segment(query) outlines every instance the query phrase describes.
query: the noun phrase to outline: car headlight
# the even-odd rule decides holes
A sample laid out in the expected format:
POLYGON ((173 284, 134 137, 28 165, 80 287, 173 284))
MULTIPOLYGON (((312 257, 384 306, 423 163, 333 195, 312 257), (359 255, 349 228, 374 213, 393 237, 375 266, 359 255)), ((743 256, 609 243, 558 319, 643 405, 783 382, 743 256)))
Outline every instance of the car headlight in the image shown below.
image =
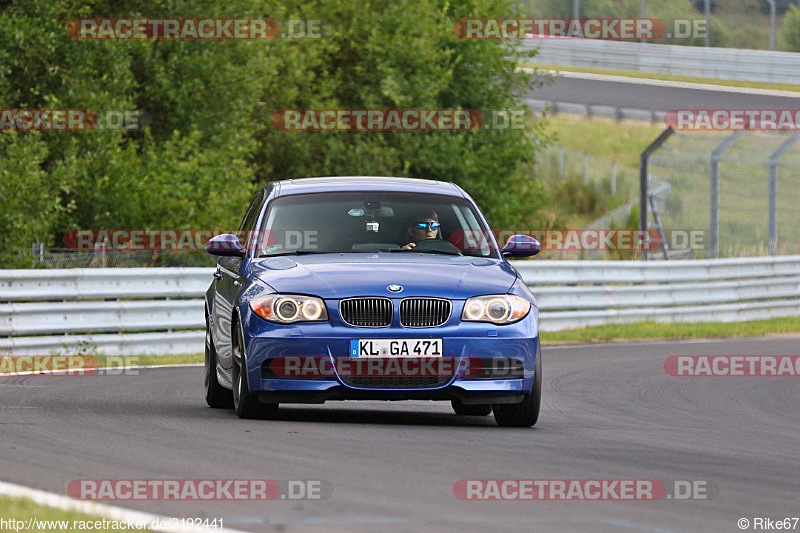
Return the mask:
POLYGON ((255 299, 250 301, 250 307, 256 314, 269 321, 287 324, 290 323, 312 321, 328 321, 328 315, 324 302, 320 298, 307 296, 279 294, 274 294, 255 299))
POLYGON ((529 301, 518 296, 504 294, 506 295, 492 295, 473 297, 466 300, 462 315, 462 321, 488 322, 496 324, 509 324, 520 320, 528 314, 531 305, 529 301))

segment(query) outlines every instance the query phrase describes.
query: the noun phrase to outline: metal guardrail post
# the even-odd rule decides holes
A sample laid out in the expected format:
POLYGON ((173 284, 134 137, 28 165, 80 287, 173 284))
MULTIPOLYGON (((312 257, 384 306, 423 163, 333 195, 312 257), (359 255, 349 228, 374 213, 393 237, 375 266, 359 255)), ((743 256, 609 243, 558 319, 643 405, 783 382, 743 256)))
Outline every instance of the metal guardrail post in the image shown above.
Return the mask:
POLYGON ((746 132, 740 130, 735 132, 728 137, 713 150, 711 156, 710 191, 710 214, 709 257, 713 259, 718 257, 719 251, 719 164, 722 154, 739 138, 746 132))
POLYGON ((776 7, 775 0, 766 0, 770 6, 770 50, 775 52, 776 48, 776 7))
POLYGON ((770 156, 769 163, 769 204, 768 227, 768 253, 771 255, 777 255, 777 169, 779 161, 800 137, 800 134, 795 134, 788 139, 770 156))
MULTIPOLYGON (((640 202, 639 225, 639 230, 646 232, 648 229, 648 211, 649 191, 648 168, 650 155, 656 150, 663 145, 666 141, 674 132, 673 128, 668 128, 664 131, 644 150, 640 156, 640 202)), ((646 246, 646 250, 649 250, 649 237, 646 246)), ((649 252, 644 256, 649 259, 649 252)))
MULTIPOLYGON (((646 0, 641 0, 640 5, 640 18, 642 19, 647 19, 646 0)), ((644 35, 644 31, 641 40, 642 43, 646 43, 647 41, 646 37, 644 35)))

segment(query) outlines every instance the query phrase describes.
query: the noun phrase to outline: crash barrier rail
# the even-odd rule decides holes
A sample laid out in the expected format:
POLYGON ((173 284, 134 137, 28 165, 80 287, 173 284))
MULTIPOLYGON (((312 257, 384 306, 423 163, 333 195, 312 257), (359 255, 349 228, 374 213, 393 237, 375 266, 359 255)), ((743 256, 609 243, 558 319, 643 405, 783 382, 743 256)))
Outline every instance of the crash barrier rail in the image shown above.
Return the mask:
MULTIPOLYGON (((210 283, 213 268, 144 268, 134 269, 0 270, 0 354, 41 354, 62 353, 133 354, 196 353, 203 352, 203 296, 210 283)), ((736 321, 800 315, 800 256, 674 261, 516 261, 512 262, 539 299, 541 331, 552 331, 598 324, 646 321, 736 321)))
POLYGON ((736 259, 666 261, 518 261, 515 266, 540 301, 540 330, 553 331, 593 325, 647 321, 664 322, 698 322, 713 321, 726 322, 800 315, 800 255, 736 259))
POLYGON ((552 100, 530 99, 523 100, 533 112, 540 114, 547 112, 554 115, 561 114, 571 114, 589 117, 599 116, 619 120, 630 120, 645 121, 651 124, 664 122, 666 112, 662 111, 641 109, 595 104, 569 103, 552 100))
POLYGON ((541 64, 564 66, 592 67, 619 70, 628 70, 709 78, 794 84, 800 84, 800 54, 787 52, 655 44, 572 38, 522 40, 523 47, 529 49, 540 48, 534 60, 541 64))
POLYGON ((194 353, 203 352, 203 333, 197 329, 204 327, 203 295, 209 286, 214 269, 202 268, 91 268, 83 269, 0 270, 0 353, 8 354, 93 353, 113 355, 138 354, 194 353))

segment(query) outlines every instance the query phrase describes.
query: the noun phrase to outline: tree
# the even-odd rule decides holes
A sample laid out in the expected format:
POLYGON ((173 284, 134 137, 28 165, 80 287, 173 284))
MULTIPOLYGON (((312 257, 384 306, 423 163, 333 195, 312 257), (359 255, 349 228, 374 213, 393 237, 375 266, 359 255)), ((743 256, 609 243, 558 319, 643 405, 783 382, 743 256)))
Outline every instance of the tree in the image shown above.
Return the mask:
POLYGON ((791 6, 788 10, 785 15, 781 32, 781 35, 784 42, 789 51, 800 52, 800 9, 796 6, 791 6))
POLYGON ((543 187, 529 176, 536 151, 538 129, 461 132, 287 132, 274 129, 269 118, 279 109, 384 109, 388 108, 522 110, 520 97, 531 83, 531 74, 515 70, 521 56, 507 42, 460 40, 452 30, 455 19, 470 17, 502 17, 511 12, 508 0, 430 0, 372 1, 368 6, 357 0, 278 1, 274 0, 212 0, 190 4, 173 0, 53 0, 49 2, 12 1, 0 11, 0 91, 3 109, 68 109, 143 110, 151 119, 150 127, 142 131, 18 133, 6 137, 0 146, 3 159, 25 156, 25 161, 0 162, 0 174, 11 177, 0 188, 12 196, 0 221, 6 245, 0 252, 0 266, 13 265, 16 255, 8 250, 29 248, 31 239, 58 246, 68 230, 87 228, 236 228, 253 191, 272 180, 318 175, 402 175, 456 181, 478 200, 495 226, 533 225, 544 198, 543 187), (269 41, 72 40, 65 27, 74 18, 229 18, 322 19, 332 29, 321 39, 276 39, 269 41), (35 198, 23 206, 17 199, 35 198))

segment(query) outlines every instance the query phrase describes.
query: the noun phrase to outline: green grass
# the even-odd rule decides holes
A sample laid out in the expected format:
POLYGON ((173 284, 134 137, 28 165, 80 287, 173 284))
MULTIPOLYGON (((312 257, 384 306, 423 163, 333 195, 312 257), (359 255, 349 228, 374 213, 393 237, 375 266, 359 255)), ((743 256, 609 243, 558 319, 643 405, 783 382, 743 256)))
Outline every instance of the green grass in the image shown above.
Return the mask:
POLYGON ((547 65, 529 62, 522 65, 526 67, 567 72, 575 72, 622 76, 646 79, 717 85, 735 87, 780 90, 800 92, 800 85, 777 83, 721 79, 717 78, 706 78, 647 72, 609 69, 602 68, 569 66, 547 65))
POLYGON ((767 335, 774 335, 800 333, 800 317, 786 317, 755 321, 725 323, 713 322, 683 323, 666 323, 644 322, 628 324, 611 324, 554 332, 542 332, 541 337, 543 344, 601 342, 624 340, 643 340, 744 337, 759 337, 767 335))
MULTIPOLYGON (((543 226, 529 226, 562 229, 583 227, 635 197, 638 193, 638 167, 640 154, 665 128, 659 124, 651 125, 642 121, 617 121, 600 117, 589 118, 564 114, 541 117, 546 137, 552 144, 538 152, 533 175, 544 183, 550 199, 539 211, 543 226), (617 195, 611 195, 611 170, 612 160, 617 162, 617 195), (583 154, 589 154, 589 183, 585 185, 583 176, 584 160, 583 154), (565 147, 563 173, 558 166, 558 145, 565 147)), ((581 258, 558 253, 551 258, 581 258)))
POLYGON ((621 121, 600 117, 587 118, 583 117, 572 117, 568 115, 559 115, 546 117, 546 130, 553 135, 553 141, 570 149, 612 161, 616 161, 621 165, 638 169, 640 153, 667 127, 662 124, 650 124, 638 121, 621 121))
POLYGON ((99 367, 110 366, 119 366, 124 363, 127 366, 169 365, 195 364, 204 362, 204 354, 184 354, 162 355, 111 356, 93 356, 97 359, 99 367))
MULTIPOLYGON (((45 527, 22 528, 18 531, 42 532, 53 533, 78 531, 81 524, 74 524, 74 521, 93 522, 104 520, 102 515, 93 515, 75 511, 69 511, 43 506, 24 498, 14 498, 0 495, 0 507, 2 511, 0 517, 7 521, 11 519, 26 522, 32 518, 50 521, 68 521, 67 528, 62 528, 57 525, 51 528, 45 527)), ((111 529, 96 528, 92 530, 106 531, 111 529)), ((5 528, 5 530, 14 531, 14 529, 5 528)), ((136 531, 146 531, 144 530, 132 530, 136 531)))

